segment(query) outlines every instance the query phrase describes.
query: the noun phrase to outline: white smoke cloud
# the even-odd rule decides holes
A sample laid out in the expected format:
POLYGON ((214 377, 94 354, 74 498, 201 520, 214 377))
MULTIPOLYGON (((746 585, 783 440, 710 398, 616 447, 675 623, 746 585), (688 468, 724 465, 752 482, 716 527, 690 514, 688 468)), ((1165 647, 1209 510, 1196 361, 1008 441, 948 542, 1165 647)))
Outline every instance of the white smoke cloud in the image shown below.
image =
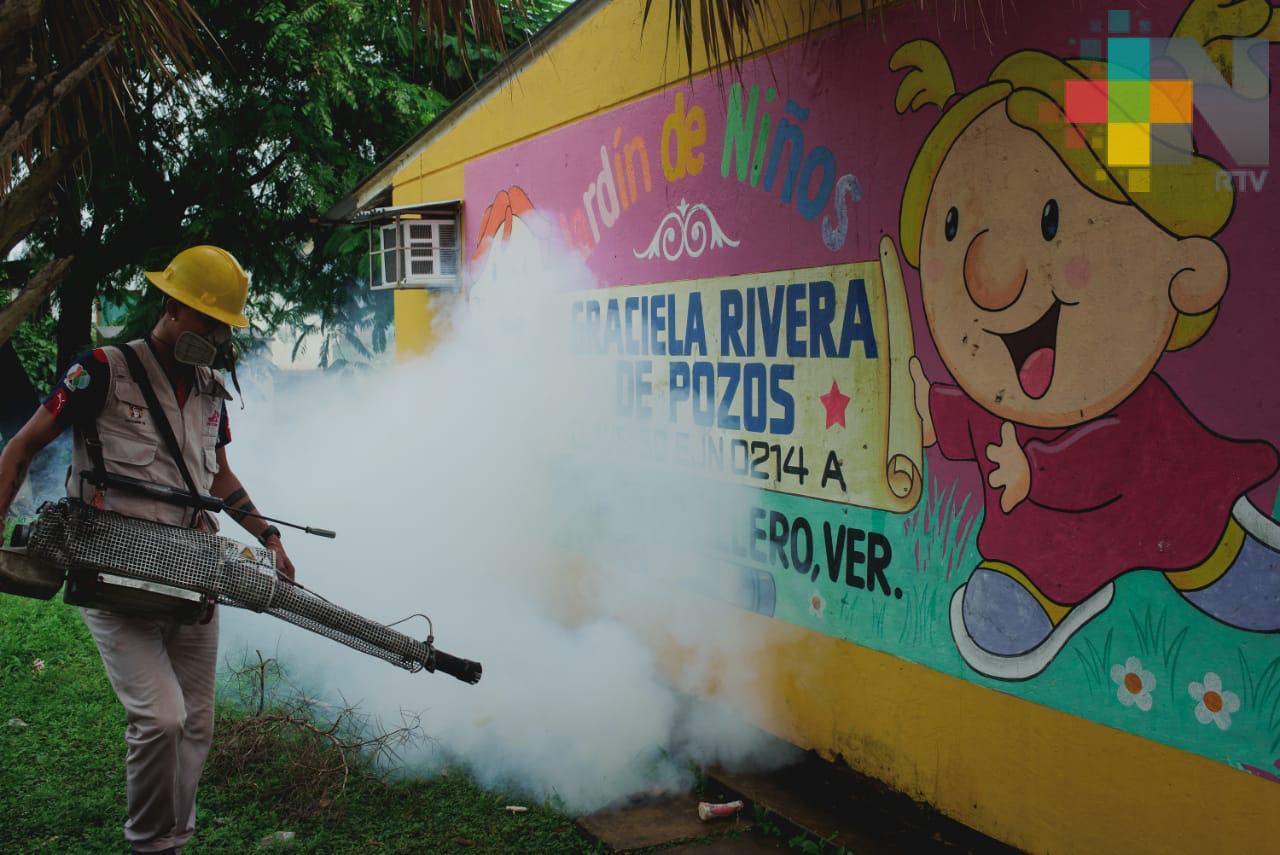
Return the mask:
MULTIPOLYGON (((439 648, 484 663, 484 678, 472 687, 442 675, 411 674, 264 616, 224 611, 223 656, 255 648, 274 653, 311 691, 356 701, 364 711, 397 721, 401 709, 418 711, 434 743, 407 759, 411 772, 461 760, 482 783, 560 798, 571 811, 588 812, 631 794, 689 784, 689 760, 761 764, 779 759, 737 716, 753 707, 746 691, 754 643, 735 626, 711 624, 693 589, 715 584, 709 510, 731 514, 748 501, 746 492, 625 462, 636 451, 610 434, 613 389, 589 385, 567 350, 568 299, 558 293, 590 287, 590 278, 572 256, 508 244, 473 299, 447 320, 441 344, 427 359, 362 373, 282 379, 272 394, 250 394, 246 410, 231 409, 234 437, 228 456, 262 512, 339 530, 336 542, 285 532, 302 583, 362 615, 389 622, 419 611, 431 615, 439 648), (693 691, 715 670, 722 706, 687 707, 664 679, 671 675, 646 640, 671 638, 697 653, 675 677, 693 691), (737 663, 737 681, 723 663, 737 663)), ((425 623, 416 620, 401 628, 425 637, 425 623)), ((244 537, 233 524, 223 533, 244 537)))

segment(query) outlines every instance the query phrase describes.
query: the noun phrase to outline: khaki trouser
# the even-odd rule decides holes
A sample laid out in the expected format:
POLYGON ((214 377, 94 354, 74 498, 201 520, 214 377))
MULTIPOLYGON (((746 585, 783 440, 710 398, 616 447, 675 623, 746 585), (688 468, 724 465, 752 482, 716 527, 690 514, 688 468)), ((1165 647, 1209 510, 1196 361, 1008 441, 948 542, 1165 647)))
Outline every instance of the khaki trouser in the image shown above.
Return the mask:
POLYGON ((125 838, 136 851, 157 851, 185 846, 195 830, 195 793, 212 740, 214 692, 218 636, 218 609, 208 624, 187 624, 127 617, 100 610, 82 609, 84 619, 95 639, 111 683, 126 712, 128 819, 124 828, 125 838))

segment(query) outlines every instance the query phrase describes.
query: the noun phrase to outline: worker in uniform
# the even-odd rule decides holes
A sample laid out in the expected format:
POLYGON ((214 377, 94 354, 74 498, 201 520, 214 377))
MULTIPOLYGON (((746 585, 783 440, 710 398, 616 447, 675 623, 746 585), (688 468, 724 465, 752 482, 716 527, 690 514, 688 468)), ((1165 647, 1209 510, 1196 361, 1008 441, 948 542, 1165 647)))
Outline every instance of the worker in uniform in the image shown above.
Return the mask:
MULTIPOLYGON (((109 473, 129 476, 185 492, 192 488, 223 499, 232 517, 276 556, 278 572, 292 580, 294 572, 277 528, 250 514, 258 512, 226 459, 230 433, 226 403, 230 396, 213 367, 231 345, 231 327, 244 328, 248 277, 232 254, 215 246, 196 246, 180 252, 163 271, 144 274, 164 295, 164 312, 147 337, 118 347, 100 347, 76 358, 49 397, 0 454, 0 520, 5 516, 36 454, 69 427, 74 430, 73 463, 67 479, 68 495, 99 508, 170 525, 212 530, 218 525, 206 511, 161 502, 119 489, 95 486, 82 475, 100 465, 109 473), (151 412, 137 372, 144 372, 162 412, 151 412), (156 420, 167 419, 182 459, 178 461, 156 420)), ((218 633, 217 609, 207 622, 186 624, 167 619, 143 619, 87 608, 81 610, 98 648, 112 686, 126 713, 128 819, 123 834, 135 853, 180 852, 194 832, 196 788, 211 744, 218 633)))

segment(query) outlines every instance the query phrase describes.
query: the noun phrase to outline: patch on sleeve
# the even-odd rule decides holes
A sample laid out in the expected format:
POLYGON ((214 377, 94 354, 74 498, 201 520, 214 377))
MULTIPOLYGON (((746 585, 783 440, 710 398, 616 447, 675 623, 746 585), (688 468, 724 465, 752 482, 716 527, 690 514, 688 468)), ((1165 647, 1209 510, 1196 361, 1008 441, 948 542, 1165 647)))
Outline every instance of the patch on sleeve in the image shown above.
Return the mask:
POLYGON ((55 392, 45 403, 46 409, 56 418, 60 415, 65 408, 68 402, 67 391, 63 388, 58 388, 55 392))
POLYGON ((67 388, 76 391, 81 391, 89 387, 91 380, 91 376, 81 363, 76 363, 70 368, 65 376, 64 381, 67 388))

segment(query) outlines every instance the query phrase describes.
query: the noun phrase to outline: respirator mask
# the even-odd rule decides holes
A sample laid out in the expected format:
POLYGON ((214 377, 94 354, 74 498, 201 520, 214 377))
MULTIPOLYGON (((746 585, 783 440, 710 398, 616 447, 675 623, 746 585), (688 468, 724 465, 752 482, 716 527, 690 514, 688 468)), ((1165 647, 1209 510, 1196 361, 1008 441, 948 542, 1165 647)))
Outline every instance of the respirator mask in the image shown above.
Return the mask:
MULTIPOLYGON (((206 336, 190 331, 183 331, 174 342, 173 356, 176 361, 188 365, 229 371, 236 393, 241 394, 236 371, 240 350, 228 326, 222 325, 206 336)), ((243 399, 241 395, 241 406, 243 409, 243 399)))
POLYGON ((187 365, 207 367, 217 370, 233 370, 239 355, 239 350, 228 327, 222 326, 206 336, 190 331, 183 331, 175 341, 173 354, 176 361, 187 365))

